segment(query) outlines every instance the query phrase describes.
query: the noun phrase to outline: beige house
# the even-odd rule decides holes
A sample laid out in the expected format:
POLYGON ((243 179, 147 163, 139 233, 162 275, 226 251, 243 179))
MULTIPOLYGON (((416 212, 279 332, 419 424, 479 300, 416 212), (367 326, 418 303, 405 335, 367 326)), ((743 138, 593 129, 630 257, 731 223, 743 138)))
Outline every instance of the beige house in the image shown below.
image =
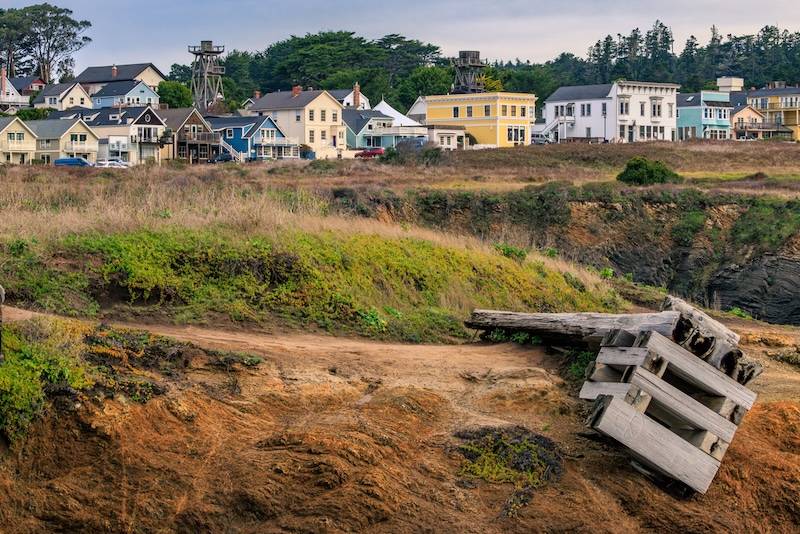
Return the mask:
POLYGON ((27 121, 26 124, 37 136, 35 158, 48 164, 53 163, 56 159, 70 157, 81 157, 93 163, 97 161, 97 155, 99 143, 98 137, 90 127, 80 118, 60 120, 45 120, 27 121))
POLYGON ((766 139, 774 137, 786 137, 791 138, 792 131, 782 124, 774 122, 768 122, 763 114, 748 104, 735 106, 731 114, 731 137, 734 139, 766 139))
POLYGON ((346 149, 346 129, 342 117, 343 105, 329 93, 323 90, 310 90, 304 91, 298 86, 291 91, 270 93, 254 101, 251 107, 245 112, 250 115, 270 116, 288 138, 297 138, 301 144, 308 145, 318 158, 336 157, 346 149))
POLYGON ((34 157, 36 145, 36 135, 25 123, 16 117, 0 117, 0 162, 4 163, 19 164, 29 164, 34 157))
POLYGON ((61 111, 77 107, 92 108, 92 102, 90 97, 80 84, 76 83, 65 83, 63 84, 53 84, 45 86, 44 88, 35 99, 33 103, 33 108, 51 108, 61 111))
POLYGON ((76 77, 74 81, 82 85, 89 95, 94 95, 110 82, 129 81, 139 81, 143 82, 154 91, 157 91, 159 83, 165 81, 166 77, 151 63, 143 63, 141 64, 113 65, 109 66, 89 67, 76 77))

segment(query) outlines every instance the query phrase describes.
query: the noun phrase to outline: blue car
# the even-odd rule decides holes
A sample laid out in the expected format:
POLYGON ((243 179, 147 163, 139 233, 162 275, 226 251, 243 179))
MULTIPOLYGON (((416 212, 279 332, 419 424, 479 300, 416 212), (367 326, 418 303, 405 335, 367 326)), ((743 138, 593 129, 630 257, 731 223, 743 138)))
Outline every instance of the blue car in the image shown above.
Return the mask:
POLYGON ((54 166, 67 166, 90 167, 94 165, 84 158, 80 157, 71 157, 67 158, 61 158, 54 161, 54 166))

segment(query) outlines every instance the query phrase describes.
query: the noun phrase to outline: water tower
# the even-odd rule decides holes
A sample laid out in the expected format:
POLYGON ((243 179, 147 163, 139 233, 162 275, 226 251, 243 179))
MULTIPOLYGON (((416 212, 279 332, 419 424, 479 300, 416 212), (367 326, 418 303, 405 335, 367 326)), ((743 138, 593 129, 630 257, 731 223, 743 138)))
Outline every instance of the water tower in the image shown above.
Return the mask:
POLYGON ((189 46, 187 50, 195 56, 192 69, 192 76, 191 87, 195 104, 199 109, 204 110, 225 99, 222 82, 222 76, 225 72, 225 68, 219 65, 219 57, 224 51, 224 46, 214 46, 212 41, 201 41, 200 46, 189 46))
POLYGON ((459 56, 453 63, 456 73, 455 83, 453 87, 452 93, 456 94, 479 93, 484 93, 484 87, 481 70, 488 66, 480 61, 480 51, 460 51, 459 56))

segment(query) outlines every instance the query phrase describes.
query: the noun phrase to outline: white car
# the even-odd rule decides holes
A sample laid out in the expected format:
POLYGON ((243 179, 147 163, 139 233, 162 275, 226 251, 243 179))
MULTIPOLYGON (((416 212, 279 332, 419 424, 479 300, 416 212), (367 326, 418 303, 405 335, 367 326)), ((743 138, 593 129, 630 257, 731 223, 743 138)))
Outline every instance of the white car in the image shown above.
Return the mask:
POLYGON ((112 168, 125 168, 129 167, 122 162, 113 160, 104 160, 98 161, 95 165, 95 167, 112 168))
POLYGON ((108 160, 106 161, 115 162, 125 167, 133 167, 134 163, 129 161, 125 161, 120 158, 116 157, 111 157, 113 158, 108 158, 108 160))

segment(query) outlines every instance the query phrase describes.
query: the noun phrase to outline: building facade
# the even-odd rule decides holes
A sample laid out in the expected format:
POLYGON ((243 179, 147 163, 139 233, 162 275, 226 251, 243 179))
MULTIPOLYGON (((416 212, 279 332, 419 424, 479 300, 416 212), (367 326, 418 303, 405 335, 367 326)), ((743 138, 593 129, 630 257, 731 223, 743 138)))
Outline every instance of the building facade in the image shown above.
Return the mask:
POLYGON ((730 96, 729 92, 711 91, 702 91, 698 93, 679 94, 677 98, 678 115, 677 120, 677 140, 686 140, 694 138, 725 140, 731 138, 730 129, 730 124, 733 107, 730 101, 730 96))
POLYGON ((773 123, 781 125, 789 129, 792 133, 792 140, 800 140, 800 86, 788 87, 782 82, 773 82, 763 89, 749 92, 747 96, 747 103, 763 115, 765 123, 773 123))
POLYGON ((26 124, 37 136, 35 158, 47 164, 53 163, 56 159, 70 157, 81 157, 92 163, 96 163, 99 144, 99 138, 90 127, 80 118, 62 120, 43 120, 27 121, 26 124))

